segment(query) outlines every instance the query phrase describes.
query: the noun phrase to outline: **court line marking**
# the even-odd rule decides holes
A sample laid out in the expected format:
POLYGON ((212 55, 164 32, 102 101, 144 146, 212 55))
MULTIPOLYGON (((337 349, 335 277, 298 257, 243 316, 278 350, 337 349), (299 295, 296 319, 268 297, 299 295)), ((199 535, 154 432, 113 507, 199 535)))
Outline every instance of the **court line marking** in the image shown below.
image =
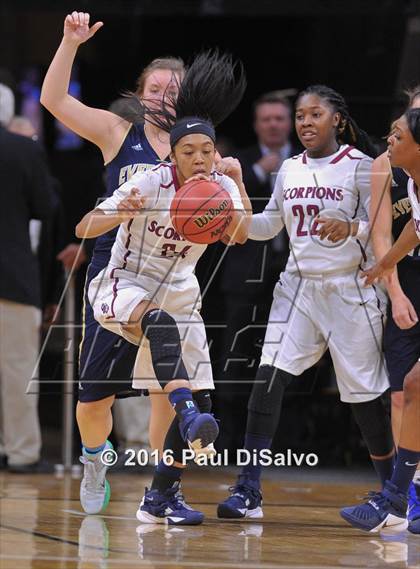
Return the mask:
MULTIPOLYGON (((22 528, 11 526, 4 524, 0 524, 0 529, 3 528, 8 530, 31 535, 37 537, 45 539, 78 547, 80 545, 78 541, 71 540, 37 531, 29 530, 22 528)), ((92 550, 109 552, 125 554, 131 554, 133 551, 121 549, 107 548, 97 546, 85 545, 88 549, 92 549, 92 550)), ((0 559, 5 556, 0 555, 0 559)))
MULTIPOLYGON (((198 567, 202 567, 222 569, 238 569, 238 562, 208 562, 183 560, 179 561, 171 560, 157 560, 152 558, 146 559, 137 558, 132 560, 116 559, 110 559, 109 557, 103 559, 107 564, 122 565, 150 566, 198 567)), ((60 561, 79 562, 84 560, 81 557, 49 556, 32 556, 0 555, 0 559, 20 560, 31 561, 60 561)), ((266 563, 262 562, 256 563, 250 563, 244 560, 243 567, 247 569, 290 569, 291 565, 266 563)), ((293 565, 293 569, 308 569, 308 565, 293 565)), ((311 565, 309 569, 325 569, 325 565, 311 565)), ((354 565, 340 565, 340 569, 354 569, 354 565)), ((96 562, 101 560, 94 560, 96 562)))
MULTIPOLYGON (((133 521, 137 521, 136 517, 134 516, 130 517, 126 516, 121 516, 109 515, 97 514, 98 517, 112 519, 124 520, 133 521)), ((89 515, 84 512, 79 511, 77 510, 67 509, 63 509, 60 511, 67 513, 81 517, 86 517, 89 515)))
MULTIPOLYGON (((320 508, 331 509, 329 508, 340 509, 343 504, 330 504, 308 503, 293 504, 284 502, 285 503, 264 502, 264 508, 280 507, 281 508, 320 508)), ((80 500, 77 498, 72 499, 52 498, 33 498, 33 501, 40 502, 49 502, 53 501, 60 502, 66 501, 67 502, 75 502, 80 504, 80 500)), ((190 503, 199 506, 217 506, 218 502, 193 501, 190 503)), ((6 496, 4 497, 0 497, 0 500, 22 500, 31 501, 29 497, 21 496, 14 497, 6 496)), ((134 501, 130 499, 112 499, 112 504, 118 504, 131 503, 134 501)), ((365 495, 357 495, 353 498, 354 502, 358 499, 363 499, 365 495)), ((67 510, 70 511, 77 512, 82 515, 84 514, 75 510, 67 510)))

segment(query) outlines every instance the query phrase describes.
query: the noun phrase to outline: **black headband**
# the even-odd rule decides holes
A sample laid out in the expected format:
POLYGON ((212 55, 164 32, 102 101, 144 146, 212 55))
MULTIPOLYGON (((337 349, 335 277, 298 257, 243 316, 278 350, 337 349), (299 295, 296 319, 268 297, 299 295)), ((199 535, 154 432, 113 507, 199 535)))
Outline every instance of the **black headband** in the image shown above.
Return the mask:
POLYGON ((211 123, 198 117, 186 117, 176 122, 170 132, 170 144, 171 148, 174 148, 175 144, 183 137, 189 134, 203 134, 209 137, 214 143, 216 139, 214 126, 211 123))

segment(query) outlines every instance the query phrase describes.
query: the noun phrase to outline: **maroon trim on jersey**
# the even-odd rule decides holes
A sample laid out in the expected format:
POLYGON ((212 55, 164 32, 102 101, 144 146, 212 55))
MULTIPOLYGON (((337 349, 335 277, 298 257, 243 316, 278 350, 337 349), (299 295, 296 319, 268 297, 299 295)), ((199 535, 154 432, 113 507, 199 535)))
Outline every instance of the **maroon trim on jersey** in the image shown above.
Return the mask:
POLYGON ((160 184, 160 187, 164 189, 168 189, 173 185, 175 189, 175 191, 179 191, 180 186, 177 175, 175 165, 171 164, 166 166, 170 167, 172 176, 172 181, 167 184, 160 184))
MULTIPOLYGON (((333 164, 335 164, 339 162, 343 157, 347 156, 349 159, 354 160, 361 160, 362 158, 363 157, 359 157, 351 156, 350 154, 351 150, 353 150, 356 148, 354 146, 350 146, 346 148, 328 163, 333 164)), ((302 162, 303 164, 307 164, 307 151, 305 150, 302 155, 302 162)))
POLYGON ((133 217, 128 223, 127 227, 128 233, 127 239, 125 244, 126 252, 123 259, 123 266, 114 268, 111 272, 110 277, 112 279, 114 279, 113 292, 113 298, 111 302, 111 315, 105 318, 108 319, 115 318, 114 307, 118 292, 118 286, 119 278, 114 276, 115 270, 125 269, 127 265, 127 260, 131 252, 129 249, 129 247, 132 235, 130 230, 133 222, 133 217))
POLYGON ((172 172, 173 182, 175 189, 176 193, 180 188, 180 186, 176 170, 176 168, 174 164, 171 164, 171 168, 172 172))
POLYGON ((335 164, 339 162, 340 160, 346 156, 351 160, 360 160, 363 158, 361 157, 355 157, 350 155, 350 152, 356 148, 354 146, 350 146, 345 149, 333 159, 331 160, 330 164, 335 164))
POLYGON ((171 165, 172 164, 163 162, 157 165, 152 168, 152 171, 157 171, 159 168, 164 167, 171 168, 171 165))

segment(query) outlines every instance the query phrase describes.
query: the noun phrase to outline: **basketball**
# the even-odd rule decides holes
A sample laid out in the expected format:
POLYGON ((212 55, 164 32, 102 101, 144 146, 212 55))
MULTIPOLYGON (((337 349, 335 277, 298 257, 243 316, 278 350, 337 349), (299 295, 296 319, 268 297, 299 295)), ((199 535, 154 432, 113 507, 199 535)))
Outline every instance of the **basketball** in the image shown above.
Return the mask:
POLYGON ((217 242, 224 234, 232 218, 231 214, 233 206, 230 194, 217 183, 204 180, 195 180, 186 184, 179 189, 172 201, 170 210, 171 220, 176 231, 188 241, 200 244, 209 244, 217 242))

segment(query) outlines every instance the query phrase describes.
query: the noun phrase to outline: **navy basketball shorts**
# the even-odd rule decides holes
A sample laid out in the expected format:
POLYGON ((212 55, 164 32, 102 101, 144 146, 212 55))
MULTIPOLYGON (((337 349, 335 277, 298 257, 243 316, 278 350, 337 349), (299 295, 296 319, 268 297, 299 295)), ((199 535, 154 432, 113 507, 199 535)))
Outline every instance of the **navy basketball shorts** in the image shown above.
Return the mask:
POLYGON ((100 326, 94 317, 92 308, 87 297, 87 292, 90 282, 100 271, 102 267, 95 266, 91 264, 88 268, 84 296, 83 331, 79 354, 79 401, 84 402, 97 401, 115 394, 117 398, 142 395, 144 390, 132 388, 132 382, 133 370, 137 354, 138 347, 119 336, 100 326))
MULTIPOLYGON (((385 329, 384 342, 385 357, 388 369, 391 391, 403 391, 404 378, 420 358, 420 323, 409 329, 402 330, 395 323, 392 317, 391 307, 389 305, 389 311, 385 329)), ((398 270, 399 278, 402 289, 413 305, 420 321, 420 267, 414 266, 410 261, 410 266, 408 263, 398 264, 398 270)))

